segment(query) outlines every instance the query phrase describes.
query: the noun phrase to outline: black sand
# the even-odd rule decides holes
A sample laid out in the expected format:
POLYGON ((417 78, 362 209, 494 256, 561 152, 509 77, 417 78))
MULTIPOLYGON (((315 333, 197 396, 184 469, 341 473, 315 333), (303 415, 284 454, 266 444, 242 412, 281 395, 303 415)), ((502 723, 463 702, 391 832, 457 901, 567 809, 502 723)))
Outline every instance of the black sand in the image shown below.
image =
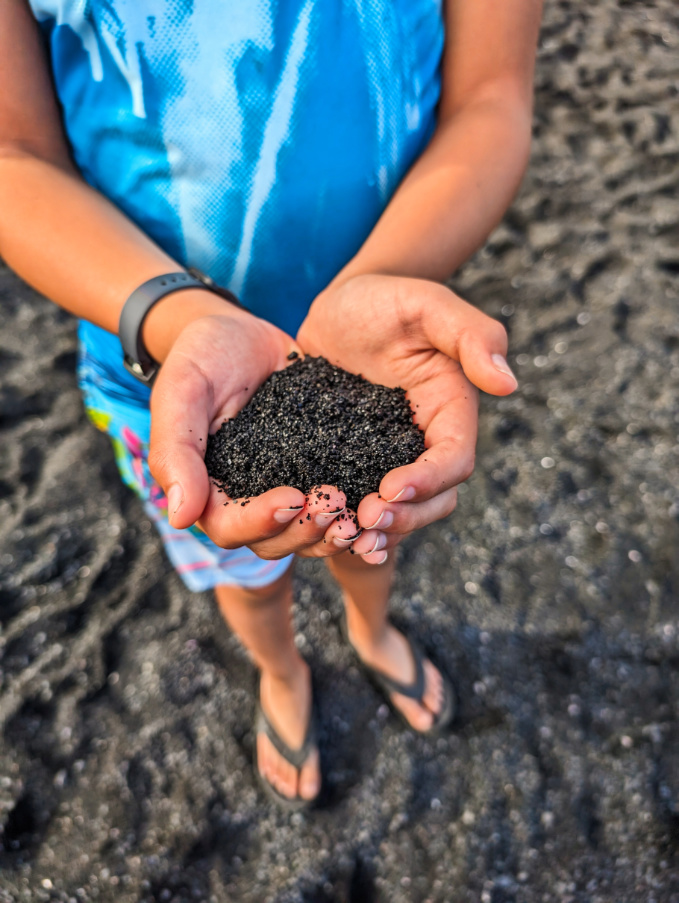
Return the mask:
POLYGON ((205 461, 210 477, 233 499, 253 497, 279 486, 291 486, 307 493, 321 485, 335 486, 345 493, 348 507, 355 511, 363 497, 378 490, 381 479, 391 469, 414 462, 424 450, 424 434, 416 425, 404 390, 379 386, 330 364, 325 359, 306 357, 271 375, 236 417, 224 423, 208 441, 205 461))
POLYGON ((317 676, 323 755, 329 791, 326 810, 307 816, 281 816, 259 793, 250 770, 253 675, 250 663, 232 640, 227 658, 216 651, 216 611, 209 594, 190 596, 172 573, 140 504, 120 484, 108 441, 85 420, 74 379, 75 324, 0 270, 0 822, 0 901, 180 903, 675 903, 679 898, 679 421, 679 252, 678 14, 675 0, 548 2, 538 66, 533 157, 517 201, 483 250, 453 280, 457 291, 506 323, 520 388, 510 399, 483 399, 476 471, 452 516, 404 542, 393 610, 458 678, 463 696, 460 729, 436 742, 406 735, 356 669, 338 631, 339 595, 320 562, 302 561, 296 582, 295 631, 317 676))

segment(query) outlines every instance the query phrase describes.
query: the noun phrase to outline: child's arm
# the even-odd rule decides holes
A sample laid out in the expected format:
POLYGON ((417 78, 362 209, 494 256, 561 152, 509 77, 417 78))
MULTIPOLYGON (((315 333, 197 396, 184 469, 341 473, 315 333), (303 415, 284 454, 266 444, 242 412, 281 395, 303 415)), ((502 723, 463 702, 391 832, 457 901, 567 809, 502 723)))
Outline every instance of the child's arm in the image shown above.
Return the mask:
POLYGON ((504 213, 518 187, 529 156, 534 60, 542 3, 538 0, 448 0, 439 124, 429 146, 409 172, 363 247, 315 302, 297 337, 306 351, 324 356, 373 380, 407 387, 421 426, 426 428, 427 451, 418 463, 392 472, 383 479, 379 494, 367 497, 358 511, 361 524, 372 524, 386 507, 393 515, 392 540, 451 512, 455 505, 455 485, 468 477, 473 467, 477 420, 476 387, 497 395, 506 395, 517 386, 504 361, 507 338, 501 325, 467 304, 448 289, 429 280, 445 279, 482 243, 504 213), (384 502, 407 488, 398 505, 384 502), (402 502, 412 492, 410 503, 402 502))
MULTIPOLYGON (((0 254, 27 282, 71 312, 116 333, 122 303, 137 286, 154 276, 182 269, 106 199, 84 183, 71 161, 37 26, 23 0, 4 0, 0 7, 0 254)), ((190 308, 179 295, 170 295, 147 318, 144 334, 150 353, 162 361, 187 309, 213 313, 224 312, 228 304, 207 291, 194 291, 190 308)))
POLYGON ((341 282, 354 275, 382 273, 436 280, 446 279, 480 246, 503 215, 518 188, 529 157, 531 130, 534 60, 542 4, 541 0, 446 0, 446 31, 438 125, 430 144, 403 181, 365 244, 333 282, 341 282))
MULTIPOLYGON (((37 25, 24 0, 0 0, 0 255, 23 279, 68 310, 116 334, 122 303, 138 285, 155 276, 182 269, 109 201, 84 183, 71 161, 37 25)), ((154 306, 144 322, 143 338, 150 355, 164 364, 152 395, 152 468, 167 493, 174 525, 184 528, 199 519, 206 532, 224 546, 255 545, 266 557, 277 558, 296 550, 325 556, 338 548, 322 540, 327 528, 309 521, 300 526, 297 511, 284 510, 304 503, 304 494, 287 486, 254 499, 247 507, 227 506, 209 482, 203 461, 205 442, 210 426, 237 412, 270 373, 285 366, 287 354, 297 346, 284 332, 205 290, 187 290, 167 296, 154 306)))

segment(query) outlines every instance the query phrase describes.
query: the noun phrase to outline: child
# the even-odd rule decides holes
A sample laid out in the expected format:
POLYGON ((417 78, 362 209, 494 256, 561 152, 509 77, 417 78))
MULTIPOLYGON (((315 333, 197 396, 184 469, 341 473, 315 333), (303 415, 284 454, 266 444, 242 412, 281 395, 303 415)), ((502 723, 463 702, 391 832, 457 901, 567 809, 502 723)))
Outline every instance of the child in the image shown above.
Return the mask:
POLYGON ((529 152, 533 63, 541 0, 449 0, 442 11, 439 0, 219 0, 90 0, 5 0, 0 8, 0 255, 33 286, 81 318, 79 380, 90 416, 111 435, 123 479, 140 494, 189 590, 214 589, 220 609, 260 669, 256 768, 265 787, 285 806, 307 805, 322 787, 309 670, 294 646, 289 620, 291 555, 325 557, 344 594, 347 636, 364 666, 413 730, 439 730, 453 718, 453 686, 386 617, 393 567, 392 548, 408 533, 453 511, 457 486, 472 471, 476 430, 477 388, 502 396, 517 387, 506 361, 506 337, 501 326, 439 284, 479 246, 501 217, 518 186, 529 152), (331 486, 331 515, 293 487, 279 487, 243 505, 227 505, 208 480, 202 457, 208 432, 237 412, 272 371, 284 367, 292 350, 322 356, 377 383, 404 386, 425 430, 426 452, 415 464, 391 471, 357 509, 360 531, 347 542, 335 518, 346 498, 331 486), (244 307, 185 274, 193 265, 235 293, 244 307), (146 384, 124 370, 119 327, 131 368, 146 384), (152 393, 147 382, 162 363, 152 393))

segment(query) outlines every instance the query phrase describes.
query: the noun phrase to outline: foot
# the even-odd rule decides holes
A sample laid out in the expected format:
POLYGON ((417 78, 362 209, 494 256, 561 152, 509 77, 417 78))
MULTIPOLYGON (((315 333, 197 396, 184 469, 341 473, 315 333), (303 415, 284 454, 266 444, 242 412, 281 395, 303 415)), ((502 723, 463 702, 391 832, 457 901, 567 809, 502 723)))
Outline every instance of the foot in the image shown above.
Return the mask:
MULTIPOLYGON (((273 678, 268 672, 262 672, 260 683, 260 703, 266 717, 280 738, 292 749, 301 749, 306 736, 312 709, 312 695, 310 671, 306 663, 301 663, 299 671, 289 680, 284 681, 273 678)), ((279 753, 265 734, 259 733, 257 737, 257 763, 262 777, 271 784, 278 793, 290 799, 301 798, 305 800, 312 800, 319 794, 321 783, 319 754, 317 749, 312 750, 300 769, 296 768, 279 753)))
MULTIPOLYGON (((408 685, 415 681, 416 673, 411 649, 407 639, 392 624, 387 623, 383 634, 376 642, 356 634, 348 628, 350 642, 363 662, 370 667, 403 684, 408 685)), ((425 690, 421 701, 410 698, 396 692, 389 694, 393 704, 403 715, 413 729, 419 732, 426 732, 432 728, 445 703, 445 693, 443 679, 440 673, 429 660, 425 659, 423 664, 425 680, 425 690)))

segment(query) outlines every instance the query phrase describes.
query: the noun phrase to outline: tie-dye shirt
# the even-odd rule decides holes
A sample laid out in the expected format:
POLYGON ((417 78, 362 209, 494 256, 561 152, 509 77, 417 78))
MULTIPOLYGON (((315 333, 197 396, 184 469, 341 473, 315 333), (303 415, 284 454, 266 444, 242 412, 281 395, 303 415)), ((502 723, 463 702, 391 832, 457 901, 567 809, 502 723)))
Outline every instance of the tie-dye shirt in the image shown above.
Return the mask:
MULTIPOLYGON (((443 36, 440 0, 28 0, 47 41, 66 132, 84 179, 109 198, 182 265, 196 266, 233 290, 251 310, 294 335, 315 296, 362 245, 407 169, 424 149, 434 127, 443 36)), ((80 331, 86 347, 121 384, 143 390, 120 366, 121 350, 117 338, 87 323, 80 331)))

